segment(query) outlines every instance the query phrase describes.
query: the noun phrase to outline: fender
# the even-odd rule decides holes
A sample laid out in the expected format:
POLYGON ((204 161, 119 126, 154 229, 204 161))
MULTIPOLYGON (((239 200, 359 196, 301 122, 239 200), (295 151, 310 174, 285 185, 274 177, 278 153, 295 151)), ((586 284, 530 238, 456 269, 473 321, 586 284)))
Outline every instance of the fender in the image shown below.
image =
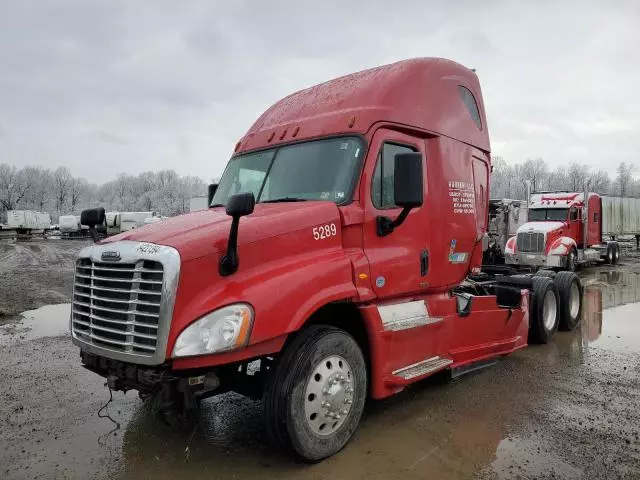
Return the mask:
POLYGON ((240 252, 240 270, 222 283, 217 272, 217 255, 213 254, 183 263, 172 325, 167 344, 166 358, 170 358, 178 335, 192 323, 207 313, 229 304, 245 301, 254 307, 255 317, 248 346, 244 350, 192 358, 191 367, 218 364, 233 352, 233 358, 239 360, 249 358, 258 345, 271 345, 272 351, 268 352, 260 350, 262 354, 274 353, 279 350, 286 336, 300 328, 307 319, 322 306, 333 302, 357 299, 358 294, 353 278, 351 261, 342 248, 340 235, 336 235, 314 250, 305 250, 304 241, 293 242, 283 236, 244 246, 240 252), (267 251, 288 253, 275 258, 264 258, 267 251), (245 265, 256 266, 242 270, 243 260, 245 265))
POLYGON ((504 253, 507 254, 514 254, 516 250, 516 236, 511 236, 507 241, 505 245, 505 248, 504 253))
POLYGON ((563 236, 557 238, 550 244, 548 248, 547 255, 556 255, 563 256, 568 255, 569 251, 573 248, 577 249, 577 245, 574 239, 570 237, 563 236))

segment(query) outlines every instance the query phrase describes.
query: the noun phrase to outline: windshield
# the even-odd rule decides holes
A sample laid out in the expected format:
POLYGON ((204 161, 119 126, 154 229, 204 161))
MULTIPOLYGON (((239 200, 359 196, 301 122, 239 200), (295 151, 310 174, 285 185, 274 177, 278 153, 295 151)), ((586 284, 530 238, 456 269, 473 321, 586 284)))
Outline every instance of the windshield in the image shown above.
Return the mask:
POLYGON ((225 205, 231 195, 241 192, 252 192, 258 202, 321 200, 329 200, 339 204, 347 201, 350 197, 354 177, 360 158, 364 151, 362 139, 356 137, 342 137, 320 140, 291 145, 235 156, 230 160, 210 205, 225 205))
POLYGON ((555 209, 530 209, 528 212, 528 221, 566 221, 567 217, 568 209, 557 208, 555 209))

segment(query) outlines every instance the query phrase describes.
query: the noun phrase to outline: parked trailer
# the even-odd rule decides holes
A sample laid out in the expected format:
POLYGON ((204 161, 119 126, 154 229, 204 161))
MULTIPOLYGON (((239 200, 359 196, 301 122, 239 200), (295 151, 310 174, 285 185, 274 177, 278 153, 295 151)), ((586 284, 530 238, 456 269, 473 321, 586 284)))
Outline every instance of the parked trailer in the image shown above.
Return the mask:
POLYGON ((82 225, 80 220, 80 216, 72 215, 62 215, 59 217, 58 228, 62 236, 67 237, 86 237, 88 234, 88 226, 82 225))
POLYGON ((207 209, 209 205, 208 200, 208 196, 206 195, 204 196, 197 196, 190 199, 190 207, 189 211, 191 212, 199 210, 203 210, 207 209))
POLYGON ((620 246, 617 241, 606 239, 621 236, 635 235, 638 240, 640 233, 640 200, 614 197, 602 197, 595 193, 558 192, 532 194, 529 201, 528 222, 518 228, 517 234, 509 239, 505 248, 505 260, 507 264, 527 269, 546 268, 575 270, 576 265, 594 263, 603 261, 609 264, 618 264, 620 256, 620 246))
POLYGON ((7 229, 16 231, 16 233, 21 234, 44 233, 44 231, 51 227, 50 215, 47 213, 28 210, 11 210, 7 212, 7 229))
POLYGON ((106 235, 113 235, 117 234, 121 232, 121 212, 108 212, 105 214, 106 226, 106 235))
POLYGON ((147 218, 156 216, 156 212, 152 211, 145 212, 121 212, 120 224, 120 228, 121 232, 124 232, 136 229, 144 225, 147 218))
POLYGON ((636 238, 637 246, 640 239, 640 199, 636 198, 627 198, 604 196, 602 198, 602 236, 613 240, 625 236, 633 236, 636 238))
MULTIPOLYGON (((396 394, 412 384, 442 370, 458 376, 486 365, 533 342, 549 343, 558 327, 572 329, 580 319, 581 283, 573 272, 560 272, 555 276, 505 275, 480 270, 487 224, 491 159, 487 125, 478 77, 473 70, 446 59, 412 59, 349 75, 292 94, 268 109, 239 141, 212 199, 211 207, 118 235, 82 249, 75 267, 71 333, 85 367, 104 377, 112 390, 138 389, 142 396, 154 396, 165 418, 176 421, 194 412, 202 399, 232 390, 261 400, 270 442, 298 459, 315 463, 341 450, 357 429, 368 396, 379 399, 396 394), (246 175, 246 165, 261 173, 259 181, 246 175)), ((105 211, 83 211, 83 224, 103 224, 105 211)))

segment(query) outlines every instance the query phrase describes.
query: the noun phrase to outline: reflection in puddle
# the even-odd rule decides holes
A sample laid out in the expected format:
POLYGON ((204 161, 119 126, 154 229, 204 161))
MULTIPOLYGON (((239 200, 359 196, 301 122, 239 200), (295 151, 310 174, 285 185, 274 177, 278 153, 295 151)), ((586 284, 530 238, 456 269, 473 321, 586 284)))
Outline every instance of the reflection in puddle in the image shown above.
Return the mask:
POLYGON ((582 341, 585 346, 591 346, 623 351, 638 350, 640 346, 640 332, 637 323, 640 318, 638 303, 640 303, 640 274, 613 270, 591 272, 581 275, 584 289, 583 320, 580 328, 582 341))
POLYGON ((0 327, 0 344, 6 343, 9 340, 17 338, 21 340, 31 340, 44 337, 49 337, 66 335, 69 330, 70 304, 56 304, 49 305, 33 310, 26 311, 21 314, 21 320, 17 323, 12 323, 4 325, 0 327))

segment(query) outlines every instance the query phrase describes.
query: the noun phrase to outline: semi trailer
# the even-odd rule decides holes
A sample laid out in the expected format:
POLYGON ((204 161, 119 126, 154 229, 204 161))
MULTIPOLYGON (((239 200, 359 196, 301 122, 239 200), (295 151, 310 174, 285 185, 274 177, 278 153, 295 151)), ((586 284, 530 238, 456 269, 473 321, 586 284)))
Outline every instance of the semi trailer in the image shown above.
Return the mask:
POLYGON ((601 196, 595 193, 583 192, 552 192, 531 194, 528 204, 528 222, 518 228, 517 233, 507 241, 505 248, 505 263, 520 268, 549 268, 573 271, 581 264, 604 262, 608 264, 618 264, 620 257, 620 245, 615 239, 622 236, 635 236, 636 240, 640 239, 640 199, 601 196))
POLYGON ((7 221, 6 230, 14 230, 19 234, 43 233, 51 227, 51 222, 50 215, 47 213, 28 210, 9 210, 7 213, 7 221))
MULTIPOLYGON (((532 343, 549 342, 558 328, 572 329, 581 318, 581 282, 573 272, 561 272, 552 277, 502 274, 500 269, 481 268, 487 239, 490 145, 481 87, 474 71, 447 59, 419 58, 362 71, 303 90, 282 99, 263 113, 238 143, 218 185, 211 188, 209 207, 99 241, 81 251, 76 263, 70 328, 84 367, 102 376, 111 390, 138 390, 142 397, 151 397, 159 414, 173 422, 190 417, 204 398, 233 390, 262 401, 267 433, 274 445, 302 462, 318 462, 344 448, 359 424, 367 398, 382 399, 401 392, 410 385, 436 373, 459 375, 489 364, 532 343)), ((83 223, 100 226, 104 221, 104 209, 83 211, 83 223)))

